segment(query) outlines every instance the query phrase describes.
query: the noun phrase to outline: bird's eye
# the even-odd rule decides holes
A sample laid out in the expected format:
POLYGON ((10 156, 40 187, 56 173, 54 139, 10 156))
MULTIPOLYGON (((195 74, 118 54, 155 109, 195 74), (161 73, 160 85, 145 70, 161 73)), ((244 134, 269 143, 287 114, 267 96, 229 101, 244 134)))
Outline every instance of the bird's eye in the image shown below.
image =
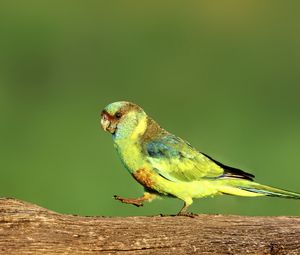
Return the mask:
POLYGON ((116 112, 115 115, 116 118, 119 119, 122 117, 122 113, 120 112, 116 112))

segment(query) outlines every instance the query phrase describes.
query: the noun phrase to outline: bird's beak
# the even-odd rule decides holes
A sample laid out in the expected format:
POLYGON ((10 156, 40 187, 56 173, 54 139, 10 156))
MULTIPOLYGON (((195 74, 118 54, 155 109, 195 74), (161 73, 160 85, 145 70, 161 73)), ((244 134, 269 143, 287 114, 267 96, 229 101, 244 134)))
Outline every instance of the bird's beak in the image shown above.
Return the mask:
POLYGON ((104 118, 104 115, 101 119, 101 125, 104 130, 107 131, 107 129, 110 125, 110 121, 109 120, 104 118))
POLYGON ((103 114, 101 120, 101 125, 104 130, 112 134, 114 134, 116 130, 116 125, 114 124, 113 123, 109 116, 107 114, 103 114))

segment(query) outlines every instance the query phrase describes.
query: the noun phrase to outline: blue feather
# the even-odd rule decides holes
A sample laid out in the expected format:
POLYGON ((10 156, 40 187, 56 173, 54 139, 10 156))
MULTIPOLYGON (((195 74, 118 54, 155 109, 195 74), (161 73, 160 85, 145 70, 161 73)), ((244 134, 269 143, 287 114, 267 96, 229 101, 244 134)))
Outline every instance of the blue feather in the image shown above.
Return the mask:
POLYGON ((176 137, 172 136, 166 136, 157 140, 151 141, 146 145, 146 150, 149 156, 156 158, 164 158, 162 157, 168 158, 181 157, 182 153, 175 148, 170 145, 173 144, 178 144, 178 141, 176 137))

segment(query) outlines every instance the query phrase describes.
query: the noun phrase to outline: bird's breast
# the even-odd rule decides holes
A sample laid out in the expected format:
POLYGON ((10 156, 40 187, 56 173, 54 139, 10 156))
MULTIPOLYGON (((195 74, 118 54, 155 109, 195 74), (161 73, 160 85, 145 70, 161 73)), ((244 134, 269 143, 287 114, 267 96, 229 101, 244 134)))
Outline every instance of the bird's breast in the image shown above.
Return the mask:
POLYGON ((143 154, 141 146, 137 143, 126 140, 127 141, 119 141, 115 143, 115 147, 123 163, 128 170, 129 172, 133 173, 136 169, 140 169, 144 167, 147 163, 146 157, 143 154))

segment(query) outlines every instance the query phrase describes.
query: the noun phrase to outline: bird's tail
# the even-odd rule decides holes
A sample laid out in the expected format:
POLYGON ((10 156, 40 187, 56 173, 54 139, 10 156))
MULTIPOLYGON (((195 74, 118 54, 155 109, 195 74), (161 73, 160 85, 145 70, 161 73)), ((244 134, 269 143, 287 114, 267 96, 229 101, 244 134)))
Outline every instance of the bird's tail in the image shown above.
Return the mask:
POLYGON ((253 182, 249 181, 240 181, 228 180, 227 184, 221 187, 220 188, 220 192, 227 194, 235 195, 240 196, 246 196, 250 197, 261 196, 268 196, 286 198, 296 199, 300 199, 300 193, 293 192, 268 186, 253 182))

